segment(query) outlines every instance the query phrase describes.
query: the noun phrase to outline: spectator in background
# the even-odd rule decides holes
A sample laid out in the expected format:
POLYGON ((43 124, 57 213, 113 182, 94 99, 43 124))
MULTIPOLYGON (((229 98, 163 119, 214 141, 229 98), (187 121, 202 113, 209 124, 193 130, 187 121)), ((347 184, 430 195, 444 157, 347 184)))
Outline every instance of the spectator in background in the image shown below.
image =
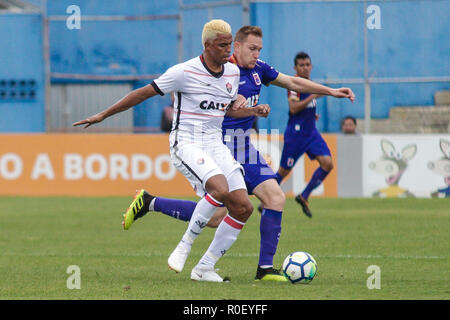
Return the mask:
POLYGON ((165 132, 170 132, 172 127, 173 115, 174 111, 173 106, 174 101, 174 97, 173 92, 170 97, 171 101, 170 105, 164 107, 161 116, 161 121, 160 126, 162 131, 165 132))
POLYGON ((357 121, 354 117, 350 116, 346 116, 346 117, 342 119, 341 124, 341 132, 344 134, 356 134, 356 131, 357 121))

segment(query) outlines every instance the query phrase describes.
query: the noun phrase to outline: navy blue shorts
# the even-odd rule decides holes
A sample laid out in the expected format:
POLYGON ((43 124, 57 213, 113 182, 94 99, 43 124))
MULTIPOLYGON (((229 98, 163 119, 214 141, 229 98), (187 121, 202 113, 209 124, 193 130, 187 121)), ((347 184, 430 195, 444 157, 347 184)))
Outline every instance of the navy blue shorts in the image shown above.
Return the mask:
POLYGON ((280 167, 287 169, 292 169, 296 163, 299 158, 305 153, 306 153, 311 160, 315 159, 318 156, 331 156, 330 151, 325 141, 317 130, 310 135, 298 134, 284 134, 284 144, 280 162, 280 167))
POLYGON ((235 136, 228 136, 224 135, 224 142, 230 150, 235 159, 243 166, 245 173, 244 178, 249 195, 253 193, 254 188, 263 182, 269 179, 276 179, 276 175, 271 167, 267 163, 263 156, 261 156, 259 152, 250 141, 248 136, 244 137, 243 135, 235 136))

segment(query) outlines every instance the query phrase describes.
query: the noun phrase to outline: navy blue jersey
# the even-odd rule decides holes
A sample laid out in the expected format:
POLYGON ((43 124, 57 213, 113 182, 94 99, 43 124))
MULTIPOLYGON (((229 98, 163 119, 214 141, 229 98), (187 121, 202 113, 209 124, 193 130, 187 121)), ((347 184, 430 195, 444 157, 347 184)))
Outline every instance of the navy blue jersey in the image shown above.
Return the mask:
MULTIPOLYGON (((316 99, 312 99, 306 108, 299 112, 295 114, 289 113, 289 119, 285 133, 300 134, 309 134, 316 130, 316 99)), ((309 94, 300 93, 288 90, 288 100, 300 101, 305 99, 311 95, 309 94)))
MULTIPOLYGON (((248 107, 255 107, 258 103, 259 97, 262 84, 267 85, 278 77, 279 72, 268 64, 260 60, 259 59, 253 69, 249 69, 238 66, 240 70, 240 79, 238 93, 244 96, 248 101, 248 107)), ((225 116, 222 126, 224 133, 226 129, 242 129, 245 131, 251 128, 255 117, 254 116, 242 118, 234 118, 225 116)), ((236 58, 234 55, 230 58, 230 62, 237 64, 236 58)))

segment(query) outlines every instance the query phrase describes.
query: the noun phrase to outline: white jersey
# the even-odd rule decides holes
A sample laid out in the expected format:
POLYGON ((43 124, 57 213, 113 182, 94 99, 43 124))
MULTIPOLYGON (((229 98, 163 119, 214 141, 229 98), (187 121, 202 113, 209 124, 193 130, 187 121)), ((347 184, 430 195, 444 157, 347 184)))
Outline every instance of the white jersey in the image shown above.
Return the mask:
POLYGON ((240 72, 237 66, 228 62, 223 67, 223 71, 219 73, 215 73, 208 69, 204 61, 202 56, 200 56, 174 66, 170 68, 156 80, 152 84, 156 91, 162 95, 173 91, 175 96, 174 105, 174 117, 172 127, 172 133, 177 130, 177 135, 193 137, 196 132, 206 135, 221 135, 222 124, 224 116, 232 101, 236 100, 238 91, 240 72))
POLYGON ((233 157, 229 149, 222 141, 222 124, 225 114, 231 103, 237 98, 240 74, 239 68, 234 64, 227 62, 220 73, 215 73, 208 69, 201 56, 171 67, 151 84, 159 94, 175 92, 174 111, 174 117, 170 139, 170 151, 172 163, 188 180, 198 195, 202 198, 206 192, 206 183, 210 177, 220 174, 224 175, 228 182, 230 192, 239 189, 246 189, 245 182, 239 169, 243 170, 241 166, 233 157))

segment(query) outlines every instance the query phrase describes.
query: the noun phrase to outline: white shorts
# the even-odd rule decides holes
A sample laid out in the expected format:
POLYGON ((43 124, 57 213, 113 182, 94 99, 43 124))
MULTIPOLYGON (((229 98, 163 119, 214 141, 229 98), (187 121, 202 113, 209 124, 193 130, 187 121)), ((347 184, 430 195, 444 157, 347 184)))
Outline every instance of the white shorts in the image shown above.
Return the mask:
POLYGON ((246 189, 245 182, 243 176, 244 171, 240 163, 235 160, 227 146, 222 143, 219 139, 210 140, 206 143, 201 144, 190 141, 183 142, 179 140, 175 143, 176 136, 171 133, 170 140, 170 151, 172 163, 176 169, 182 173, 188 180, 199 197, 203 197, 206 192, 206 183, 208 179, 216 175, 220 174, 224 175, 228 182, 229 192, 240 189, 246 189))

